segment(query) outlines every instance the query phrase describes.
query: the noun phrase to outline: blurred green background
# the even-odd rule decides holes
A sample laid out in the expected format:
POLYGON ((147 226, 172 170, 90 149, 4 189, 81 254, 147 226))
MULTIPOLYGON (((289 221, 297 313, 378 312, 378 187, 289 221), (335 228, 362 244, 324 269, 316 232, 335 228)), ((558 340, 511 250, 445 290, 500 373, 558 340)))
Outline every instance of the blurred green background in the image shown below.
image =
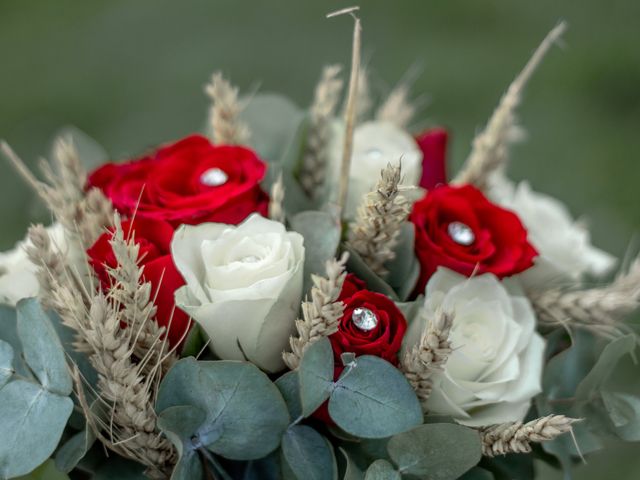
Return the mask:
MULTIPOLYGON (((527 90, 520 115, 530 139, 514 149, 511 171, 514 178, 529 178, 534 187, 565 200, 575 215, 586 218, 592 226, 595 244, 623 256, 640 226, 640 54, 640 2, 636 0, 559 0, 407 1, 361 0, 364 50, 375 94, 382 96, 414 65, 422 70, 413 90, 425 106, 415 127, 446 125, 452 133, 451 163, 458 166, 467 154, 473 134, 483 125, 506 87, 550 28, 561 18, 569 22, 564 49, 553 49, 527 90)), ((346 18, 325 20, 325 13, 352 4, 344 1, 112 0, 108 2, 59 0, 53 1, 0 0, 0 135, 30 164, 49 152, 52 136, 62 126, 75 125, 102 144, 114 158, 122 158, 202 128, 208 105, 202 89, 213 70, 220 69, 245 91, 256 89, 286 93, 302 106, 308 104, 323 64, 338 62, 348 66, 352 23, 346 18)), ((33 220, 46 221, 48 217, 6 163, 0 162, 0 250, 11 247, 33 220)), ((589 465, 578 470, 577 479, 637 479, 640 471, 640 448, 636 445, 616 445, 605 454, 590 456, 589 465)), ((544 469, 539 478, 557 478, 557 474, 544 469)))

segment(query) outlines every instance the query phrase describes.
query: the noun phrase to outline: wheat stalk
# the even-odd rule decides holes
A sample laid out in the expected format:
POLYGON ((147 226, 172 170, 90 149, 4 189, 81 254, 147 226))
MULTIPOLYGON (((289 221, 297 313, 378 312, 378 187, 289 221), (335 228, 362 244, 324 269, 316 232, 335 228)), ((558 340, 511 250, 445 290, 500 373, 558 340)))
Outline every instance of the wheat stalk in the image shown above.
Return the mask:
POLYGON ((433 388, 433 374, 442 371, 447 360, 452 351, 449 337, 454 318, 453 314, 438 309, 423 331, 419 344, 407 351, 401 361, 400 368, 418 396, 424 411, 427 411, 426 405, 433 388))
MULTIPOLYGON (((153 407, 157 390, 163 373, 178 358, 173 351, 168 351, 163 329, 158 326, 153 319, 156 310, 151 297, 151 285, 142 281, 142 270, 138 264, 139 247, 132 238, 126 239, 118 216, 116 216, 114 233, 110 243, 119 266, 107 269, 112 281, 107 294, 87 292, 74 274, 64 263, 64 258, 54 249, 44 228, 40 226, 32 227, 29 236, 33 245, 27 252, 40 269, 41 282, 47 290, 50 304, 60 316, 63 323, 74 330, 76 336, 74 348, 85 353, 98 373, 96 400, 103 414, 97 413, 85 403, 82 407, 87 420, 103 443, 114 452, 146 465, 152 478, 166 478, 176 460, 175 452, 171 444, 156 428, 156 419, 153 407)), ((84 384, 77 375, 76 390, 84 393, 84 384)))
POLYGON ((399 184, 401 180, 401 166, 388 164, 386 168, 381 171, 381 176, 374 190, 365 196, 362 203, 358 208, 356 221, 351 224, 348 239, 349 246, 358 253, 371 269, 380 276, 388 274, 385 263, 395 258, 394 248, 396 247, 402 225, 406 221, 411 209, 411 204, 404 196, 399 193, 399 184))
POLYGON ((508 160, 508 147, 514 137, 517 122, 514 110, 520 105, 523 90, 533 73, 549 50, 560 38, 566 29, 566 24, 562 22, 550 31, 523 69, 506 91, 484 130, 473 139, 473 148, 462 169, 451 183, 460 184, 472 184, 481 189, 485 188, 492 172, 504 167, 508 160))
MULTIPOLYGON (((155 396, 159 382, 159 375, 145 373, 146 358, 142 358, 139 362, 134 362, 132 356, 134 346, 129 342, 131 334, 121 327, 119 310, 104 294, 98 293, 92 298, 87 315, 87 327, 81 332, 93 349, 89 359, 98 374, 97 402, 101 412, 97 412, 81 403, 84 414, 96 435, 106 447, 123 456, 139 462, 147 467, 149 476, 153 478, 167 478, 176 460, 176 453, 172 445, 156 428, 156 417, 154 409, 155 396)), ((84 392, 84 384, 76 374, 76 388, 78 392, 84 392)))
POLYGON ((528 453, 532 451, 531 443, 538 443, 552 440, 565 433, 572 431, 572 424, 581 420, 560 415, 547 415, 524 424, 520 422, 510 422, 481 428, 480 432, 482 444, 483 455, 490 457, 512 453, 528 453))
POLYGON ((416 107, 409 100, 410 86, 408 82, 401 82, 391 91, 385 101, 379 108, 376 114, 376 119, 379 121, 389 122, 394 124, 400 128, 405 129, 409 124, 413 118, 416 112, 416 107))
POLYGON ((135 242, 135 232, 131 232, 130 238, 125 238, 119 215, 115 214, 115 229, 110 243, 117 262, 116 268, 106 268, 112 283, 109 293, 109 298, 112 303, 119 306, 120 321, 126 324, 130 338, 129 343, 134 346, 134 355, 138 358, 146 358, 154 363, 160 362, 165 372, 178 358, 174 352, 168 352, 167 343, 165 339, 166 329, 160 326, 154 320, 157 310, 153 302, 151 283, 142 281, 143 269, 139 264, 139 246, 135 242))
POLYGON ((363 122, 368 117, 373 106, 373 101, 371 97, 371 91, 368 68, 364 65, 360 65, 357 78, 357 91, 355 105, 355 122, 359 124, 363 122))
POLYGON ((336 332, 338 328, 338 323, 344 312, 344 304, 338 300, 346 276, 345 265, 349 255, 345 252, 339 260, 333 259, 326 262, 326 278, 315 275, 312 275, 313 286, 311 290, 311 301, 305 300, 302 304, 302 318, 295 321, 298 337, 290 337, 291 352, 283 352, 283 358, 286 364, 292 371, 298 367, 305 350, 313 343, 336 332))
POLYGON ((361 24, 360 20, 353 12, 360 7, 354 7, 329 14, 327 17, 333 17, 337 15, 350 14, 354 20, 354 24, 352 44, 352 49, 351 68, 344 117, 345 128, 343 145, 342 158, 340 166, 340 178, 338 188, 337 204, 341 213, 344 208, 347 201, 349 177, 353 146, 353 137, 355 126, 357 119, 357 112, 360 71, 361 39, 361 24))
POLYGON ((205 91, 212 101, 210 112, 209 120, 212 138, 215 144, 239 145, 246 144, 250 136, 250 132, 248 126, 238 118, 244 107, 239 100, 239 91, 237 87, 233 87, 222 75, 219 71, 212 75, 211 82, 205 87, 205 91))
POLYGON ((612 338, 621 334, 629 328, 621 323, 627 316, 640 307, 640 259, 636 259, 626 273, 622 273, 610 284, 602 287, 579 290, 552 289, 544 291, 537 291, 527 292, 541 325, 556 327, 561 326, 583 328, 606 337, 612 338))
POLYGON ((329 153, 329 143, 331 139, 331 122, 333 118, 343 85, 343 81, 338 77, 341 70, 340 65, 332 65, 324 68, 319 82, 315 90, 314 100, 310 110, 310 114, 308 130, 299 177, 300 184, 307 195, 311 198, 316 197, 325 180, 329 153))
POLYGON ((286 219, 286 215, 284 207, 284 200, 285 190, 282 173, 280 173, 271 188, 268 212, 269 218, 284 224, 286 219))
POLYGON ((40 198, 63 226, 70 240, 77 239, 85 249, 92 245, 101 234, 105 226, 110 224, 113 210, 110 202, 99 189, 93 188, 86 191, 86 174, 74 145, 70 140, 60 138, 55 141, 53 160, 53 165, 44 161, 40 161, 40 170, 48 183, 38 180, 6 142, 0 142, 0 148, 18 173, 40 198))

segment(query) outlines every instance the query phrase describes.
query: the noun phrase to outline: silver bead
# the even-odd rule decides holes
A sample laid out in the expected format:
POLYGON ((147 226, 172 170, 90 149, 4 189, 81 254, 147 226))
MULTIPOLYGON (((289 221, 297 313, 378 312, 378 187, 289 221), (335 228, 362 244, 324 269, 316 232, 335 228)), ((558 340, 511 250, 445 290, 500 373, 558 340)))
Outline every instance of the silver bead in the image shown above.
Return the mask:
POLYGON ((383 152, 379 148, 373 147, 366 150, 365 155, 371 160, 376 160, 380 159, 383 155, 383 152))
POLYGON ((228 181, 228 177, 227 173, 222 170, 218 168, 212 168, 203 172, 200 177, 200 182, 207 186, 214 187, 219 186, 224 184, 228 181))
POLYGON ((471 246, 475 241, 475 236, 473 230, 467 225, 461 222, 456 222, 449 223, 447 230, 449 235, 455 243, 465 246, 471 246))
POLYGON ((354 309, 351 317, 352 321, 357 328, 363 331, 370 331, 374 329, 378 324, 378 319, 376 315, 370 310, 366 308, 359 307, 354 309))

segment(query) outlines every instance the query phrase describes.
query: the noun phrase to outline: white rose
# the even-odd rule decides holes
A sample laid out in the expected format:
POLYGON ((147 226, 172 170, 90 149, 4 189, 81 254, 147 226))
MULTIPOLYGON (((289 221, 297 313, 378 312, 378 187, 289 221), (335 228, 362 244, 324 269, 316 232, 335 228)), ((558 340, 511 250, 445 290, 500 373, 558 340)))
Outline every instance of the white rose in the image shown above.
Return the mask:
POLYGON ((428 407, 431 412, 451 416, 463 425, 476 426, 523 420, 530 406, 532 397, 541 392, 541 380, 545 342, 535 330, 535 316, 530 304, 525 296, 510 294, 502 283, 494 276, 489 274, 468 278, 441 267, 429 281, 426 288, 425 315, 417 318, 410 326, 403 345, 405 350, 418 343, 425 324, 425 318, 432 318, 438 306, 455 313, 450 339, 453 351, 445 364, 444 371, 435 375, 433 391, 428 401, 428 407))
POLYGON ((600 276, 609 272, 616 264, 615 257, 591 245, 589 232, 583 225, 573 220, 566 206, 553 197, 533 191, 526 181, 514 185, 502 175, 494 175, 492 188, 488 194, 494 201, 518 214, 528 231, 528 239, 540 254, 532 268, 518 276, 522 283, 526 288, 548 287, 550 283, 562 283, 568 280, 579 280, 586 274, 600 276))
MULTIPOLYGON (((0 304, 16 305, 18 301, 24 298, 34 297, 38 295, 39 291, 39 283, 36 274, 37 268, 29 259, 26 252, 26 248, 32 244, 28 239, 24 239, 16 244, 15 248, 6 252, 0 252, 0 304)), ((63 227, 57 222, 46 228, 48 233, 54 246, 61 252, 65 253, 68 249, 63 227)))
POLYGON ((210 337, 212 350, 220 359, 249 360, 265 370, 275 372, 283 368, 282 354, 293 331, 302 296, 304 254, 303 237, 296 232, 287 232, 282 224, 254 214, 237 226, 214 223, 180 227, 175 234, 172 243, 172 252, 175 264, 187 283, 176 292, 176 304, 196 321, 210 337))
MULTIPOLYGON (((422 154, 415 140, 406 132, 389 122, 371 121, 357 126, 354 131, 352 161, 351 159, 347 202, 345 212, 347 218, 354 218, 358 207, 363 197, 373 189, 380 177, 380 173, 390 162, 393 166, 401 162, 403 179, 401 184, 405 186, 417 186, 420 180, 422 172, 422 154)), ((333 185, 337 186, 339 181, 343 147, 343 132, 339 131, 331 145, 331 161, 333 172, 333 185)))

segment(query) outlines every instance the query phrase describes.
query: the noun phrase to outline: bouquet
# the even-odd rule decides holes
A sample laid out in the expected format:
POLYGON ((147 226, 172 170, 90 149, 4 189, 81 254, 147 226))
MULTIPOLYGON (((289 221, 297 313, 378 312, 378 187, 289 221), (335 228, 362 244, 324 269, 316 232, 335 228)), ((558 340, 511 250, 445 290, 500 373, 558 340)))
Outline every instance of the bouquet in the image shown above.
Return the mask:
POLYGON ((610 438, 640 441, 640 396, 610 381, 620 362, 633 355, 638 338, 625 320, 640 304, 640 262, 620 265, 613 281, 605 278, 617 267, 615 258, 591 244, 588 230, 558 200, 508 179, 509 147, 520 136, 515 113, 526 82, 566 27, 561 23, 551 31, 505 93, 459 172, 449 176, 446 167, 447 130, 409 131, 416 110, 408 84, 402 82, 376 105, 360 61, 361 25, 352 8, 346 10, 355 20, 352 63, 346 80, 339 66, 324 67, 308 110, 275 93, 244 96, 217 72, 205 89, 212 102, 206 134, 195 134, 120 162, 112 162, 93 141, 73 130, 55 140, 51 162, 42 161, 36 176, 4 141, 3 155, 52 212, 53 224, 31 226, 26 239, 0 258, 0 477, 42 479, 413 479, 525 479, 534 477, 534 459, 567 472, 610 438))

